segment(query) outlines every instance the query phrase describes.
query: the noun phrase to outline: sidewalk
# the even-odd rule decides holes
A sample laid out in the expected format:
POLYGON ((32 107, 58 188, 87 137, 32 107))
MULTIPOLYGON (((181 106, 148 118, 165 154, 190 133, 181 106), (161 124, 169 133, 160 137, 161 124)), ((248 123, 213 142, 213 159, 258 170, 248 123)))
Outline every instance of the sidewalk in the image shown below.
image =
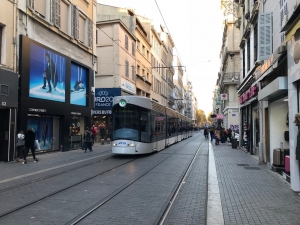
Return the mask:
MULTIPOLYGON (((218 185, 220 193, 221 204, 223 217, 219 219, 227 225, 238 224, 285 224, 300 224, 300 195, 293 192, 290 188, 290 184, 283 179, 280 175, 272 171, 265 165, 259 165, 257 158, 250 155, 239 149, 233 149, 226 144, 217 145, 212 144, 216 168, 218 185)), ((222 223, 213 223, 216 224, 224 224, 222 223)))

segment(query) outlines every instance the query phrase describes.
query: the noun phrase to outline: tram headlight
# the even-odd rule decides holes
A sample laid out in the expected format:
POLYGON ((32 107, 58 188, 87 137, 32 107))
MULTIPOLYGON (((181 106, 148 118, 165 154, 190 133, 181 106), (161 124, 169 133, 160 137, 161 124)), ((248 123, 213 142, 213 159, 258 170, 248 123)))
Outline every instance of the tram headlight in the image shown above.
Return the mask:
POLYGON ((133 147, 136 145, 133 143, 132 143, 128 146, 133 147))
POLYGON ((113 143, 113 146, 117 146, 117 144, 115 143, 113 143))

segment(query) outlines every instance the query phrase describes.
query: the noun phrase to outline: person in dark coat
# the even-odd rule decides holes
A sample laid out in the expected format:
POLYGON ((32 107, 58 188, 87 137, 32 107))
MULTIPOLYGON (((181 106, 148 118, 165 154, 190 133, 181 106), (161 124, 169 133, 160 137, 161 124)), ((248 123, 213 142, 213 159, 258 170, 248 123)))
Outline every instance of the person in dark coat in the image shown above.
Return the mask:
POLYGON ((209 134, 210 132, 211 143, 213 141, 215 134, 215 132, 213 128, 210 128, 209 134))
POLYGON ((206 140, 208 137, 208 129, 206 128, 204 130, 204 134, 206 140))
POLYGON ((55 91, 55 89, 57 84, 58 76, 56 69, 55 63, 53 61, 50 57, 49 53, 46 53, 45 56, 47 61, 47 65, 46 70, 45 70, 43 75, 44 79, 44 86, 43 84, 42 89, 46 89, 46 82, 48 85, 48 89, 47 93, 51 93, 52 91, 52 89, 50 81, 51 80, 55 91))
POLYGON ((34 161, 35 162, 39 161, 35 156, 35 148, 34 144, 35 140, 35 134, 33 130, 33 128, 29 128, 26 133, 25 136, 25 144, 26 152, 24 154, 24 159, 23 164, 27 164, 27 156, 30 148, 34 161))
POLYGON ((232 131, 230 127, 227 129, 227 134, 230 142, 231 144, 232 136, 232 131))

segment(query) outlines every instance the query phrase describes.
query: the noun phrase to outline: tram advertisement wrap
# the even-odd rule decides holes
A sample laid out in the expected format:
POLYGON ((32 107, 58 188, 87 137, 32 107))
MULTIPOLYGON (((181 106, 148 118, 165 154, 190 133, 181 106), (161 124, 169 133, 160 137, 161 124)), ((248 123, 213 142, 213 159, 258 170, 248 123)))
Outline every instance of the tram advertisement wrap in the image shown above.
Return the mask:
POLYGON ((117 96, 121 96, 121 88, 96 88, 95 93, 95 109, 111 109, 112 107, 113 101, 113 97, 117 96))
POLYGON ((66 58, 47 49, 39 46, 31 42, 30 47, 30 68, 29 91, 29 95, 30 97, 43 99, 62 102, 65 102, 65 90, 66 68, 66 58))

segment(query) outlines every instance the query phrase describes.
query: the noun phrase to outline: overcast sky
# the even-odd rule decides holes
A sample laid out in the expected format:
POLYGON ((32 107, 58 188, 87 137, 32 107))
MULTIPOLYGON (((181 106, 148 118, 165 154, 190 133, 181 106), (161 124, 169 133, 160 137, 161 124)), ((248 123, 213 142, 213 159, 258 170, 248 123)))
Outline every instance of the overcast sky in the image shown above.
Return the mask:
POLYGON ((165 25, 172 37, 175 44, 174 55, 180 56, 181 62, 186 68, 186 74, 191 81, 193 86, 193 90, 198 100, 198 108, 204 110, 206 115, 212 111, 212 93, 215 87, 217 76, 220 66, 219 54, 222 41, 222 19, 220 11, 220 0, 157 0, 97 0, 97 2, 102 4, 126 8, 130 8, 135 9, 136 14, 143 16, 165 25))

